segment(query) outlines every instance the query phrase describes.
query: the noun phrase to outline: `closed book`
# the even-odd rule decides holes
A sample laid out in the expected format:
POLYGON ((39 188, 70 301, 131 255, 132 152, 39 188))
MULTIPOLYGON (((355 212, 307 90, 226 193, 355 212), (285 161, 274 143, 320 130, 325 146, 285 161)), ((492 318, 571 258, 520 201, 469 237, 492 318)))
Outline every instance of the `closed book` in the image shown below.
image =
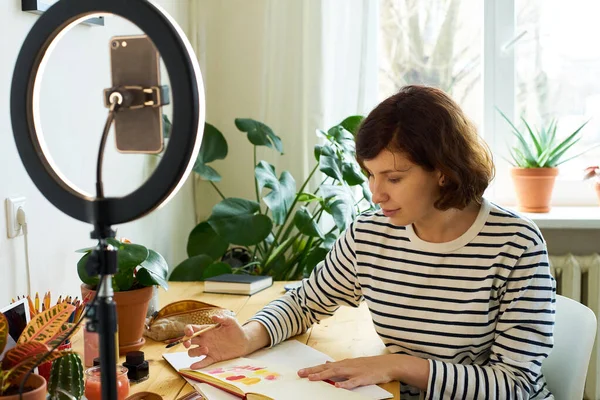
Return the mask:
POLYGON ((237 275, 239 274, 225 274, 213 277, 212 277, 205 280, 204 287, 205 292, 217 293, 236 294, 251 295, 259 291, 272 286, 273 280, 271 276, 237 275))

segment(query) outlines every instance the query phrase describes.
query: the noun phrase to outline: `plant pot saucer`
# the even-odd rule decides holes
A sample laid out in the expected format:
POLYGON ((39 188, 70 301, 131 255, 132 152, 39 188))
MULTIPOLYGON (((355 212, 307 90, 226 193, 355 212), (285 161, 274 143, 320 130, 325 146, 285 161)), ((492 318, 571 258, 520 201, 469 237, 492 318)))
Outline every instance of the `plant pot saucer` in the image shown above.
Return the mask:
POLYGON ((124 355, 129 352, 133 351, 137 351, 141 349, 145 343, 146 342, 144 337, 143 337, 136 343, 130 344, 122 346, 123 345, 119 345, 119 353, 120 355, 124 355))

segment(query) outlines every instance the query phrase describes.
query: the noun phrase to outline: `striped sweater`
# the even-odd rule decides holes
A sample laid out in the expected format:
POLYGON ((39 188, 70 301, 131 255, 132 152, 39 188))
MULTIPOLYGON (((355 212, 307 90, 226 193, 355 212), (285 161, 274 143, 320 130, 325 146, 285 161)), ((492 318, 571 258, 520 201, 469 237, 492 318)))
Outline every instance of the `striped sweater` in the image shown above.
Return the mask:
POLYGON ((552 398, 541 372, 541 364, 552 349, 555 311, 555 280, 550 274, 545 241, 534 223, 485 199, 475 222, 461 237, 447 243, 431 243, 421 240, 410 226, 394 226, 379 212, 361 215, 339 239, 324 261, 318 265, 301 287, 270 303, 252 318, 265 326, 273 345, 304 332, 315 323, 333 314, 339 306, 357 307, 363 300, 367 302, 376 331, 390 352, 415 356, 429 360, 430 371, 427 389, 424 393, 401 382, 402 400, 417 398, 422 394, 427 399, 535 399, 552 398))

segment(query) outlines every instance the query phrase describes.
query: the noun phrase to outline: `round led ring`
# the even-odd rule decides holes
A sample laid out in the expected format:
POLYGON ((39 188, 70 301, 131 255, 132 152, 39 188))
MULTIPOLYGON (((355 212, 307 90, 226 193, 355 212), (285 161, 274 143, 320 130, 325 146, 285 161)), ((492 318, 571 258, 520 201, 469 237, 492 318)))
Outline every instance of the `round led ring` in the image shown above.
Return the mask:
MULTIPOLYGON (((170 16, 157 6, 145 0, 60 0, 41 15, 28 34, 19 53, 14 71, 11 90, 11 115, 14 137, 20 157, 28 173, 36 186, 51 203, 66 214, 81 221, 94 223, 101 221, 108 226, 134 220, 145 215, 168 201, 184 183, 192 168, 200 147, 205 118, 204 105, 204 88, 197 60, 186 37, 170 16), (39 118, 39 88, 44 66, 53 47, 68 30, 79 23, 97 14, 112 14, 125 18, 139 27, 152 41, 160 53, 170 78, 173 107, 173 123, 168 145, 159 164, 149 179, 133 192, 122 197, 98 199, 78 190, 63 178, 54 166, 44 143, 39 118)), ((98 127, 98 144, 102 127, 98 127)))

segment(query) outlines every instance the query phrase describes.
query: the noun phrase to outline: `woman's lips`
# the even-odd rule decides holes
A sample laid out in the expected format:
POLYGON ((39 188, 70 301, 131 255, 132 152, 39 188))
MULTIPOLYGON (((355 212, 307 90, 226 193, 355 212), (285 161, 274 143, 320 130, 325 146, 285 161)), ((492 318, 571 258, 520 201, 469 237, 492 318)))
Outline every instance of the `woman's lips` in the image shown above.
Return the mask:
POLYGON ((386 217, 390 217, 396 214, 400 209, 382 209, 383 213, 386 217))

